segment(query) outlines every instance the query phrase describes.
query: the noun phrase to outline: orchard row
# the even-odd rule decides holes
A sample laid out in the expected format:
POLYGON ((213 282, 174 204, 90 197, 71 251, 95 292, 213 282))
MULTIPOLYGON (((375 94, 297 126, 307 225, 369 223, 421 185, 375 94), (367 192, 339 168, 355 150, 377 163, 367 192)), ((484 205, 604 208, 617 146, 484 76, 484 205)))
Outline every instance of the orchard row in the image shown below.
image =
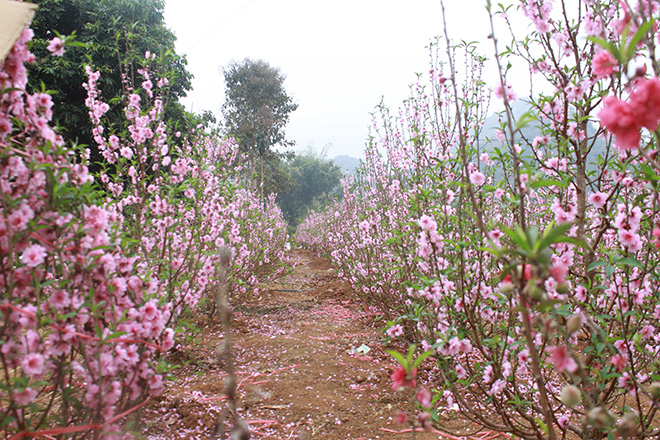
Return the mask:
POLYGON ((431 46, 433 63, 427 78, 420 77, 398 113, 381 106, 375 115, 365 161, 358 176, 344 180, 343 200, 325 210, 312 213, 297 230, 297 241, 330 257, 358 293, 386 310, 390 319, 385 336, 414 342, 408 354, 392 353, 400 365, 393 375, 394 389, 408 395, 415 406, 396 419, 425 427, 456 406, 464 416, 487 428, 530 439, 585 438, 656 438, 660 433, 658 406, 660 395, 660 281, 658 271, 660 241, 658 131, 660 108, 658 2, 521 0, 509 7, 488 5, 498 82, 488 85, 483 76, 487 62, 475 44, 448 44, 448 35, 431 46), (533 87, 527 92, 515 69, 531 73, 533 87), (491 89, 499 111, 496 123, 489 115, 491 89), (417 372, 422 361, 433 367, 429 376, 419 379, 417 372), (527 35, 517 35, 518 23, 529 23, 527 35))
MULTIPOLYGON (((242 182, 235 142, 210 136, 200 127, 192 133, 175 133, 165 123, 162 98, 169 82, 148 71, 153 55, 147 53, 134 84, 127 80, 123 126, 107 126, 105 116, 110 106, 102 100, 98 72, 87 66, 87 105, 94 128, 95 149, 103 156, 104 168, 94 175, 88 170, 90 150, 65 144, 51 124, 53 104, 49 93, 27 93, 27 64, 36 61, 27 47, 33 32, 27 28, 0 67, 0 284, 3 294, 0 304, 0 428, 7 438, 63 435, 69 438, 132 438, 131 414, 145 404, 148 398, 164 389, 168 368, 162 357, 174 346, 191 310, 213 309, 221 278, 216 271, 221 248, 230 248, 232 256, 226 282, 234 302, 240 302, 258 281, 257 276, 277 273, 285 267, 286 224, 273 199, 262 200, 242 182)), ((55 57, 62 54, 62 41, 56 38, 49 48, 55 57)))

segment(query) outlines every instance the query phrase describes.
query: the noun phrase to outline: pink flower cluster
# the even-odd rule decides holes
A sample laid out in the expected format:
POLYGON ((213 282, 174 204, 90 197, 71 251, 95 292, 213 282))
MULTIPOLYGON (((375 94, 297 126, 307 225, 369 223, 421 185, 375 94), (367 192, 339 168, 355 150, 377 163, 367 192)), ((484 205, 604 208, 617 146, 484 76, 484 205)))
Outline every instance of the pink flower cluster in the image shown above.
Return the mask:
POLYGON ((539 33, 546 33, 550 32, 551 19, 550 14, 552 11, 552 2, 549 0, 527 0, 522 2, 521 3, 521 8, 526 17, 530 19, 534 24, 539 33))
POLYGON ((636 83, 628 101, 621 100, 613 96, 606 97, 604 101, 605 107, 597 114, 601 122, 615 137, 615 145, 622 151, 627 151, 639 147, 641 140, 641 127, 646 128, 652 132, 656 131, 660 122, 660 78, 656 77, 649 79, 645 78, 639 79, 636 83))
MULTIPOLYGON (((74 151, 66 147, 50 125, 52 103, 48 94, 30 94, 25 91, 27 81, 25 63, 35 60, 26 47, 33 33, 27 29, 0 67, 0 187, 4 201, 0 209, 0 286, 4 292, 0 307, 0 314, 6 324, 0 331, 2 343, 0 361, 6 374, 2 375, 0 397, 10 418, 2 427, 5 433, 19 433, 29 436, 55 422, 70 426, 107 422, 102 430, 109 433, 121 431, 117 423, 109 423, 113 417, 140 404, 148 396, 159 392, 164 387, 157 363, 159 356, 173 345, 173 332, 167 325, 171 306, 154 301, 160 291, 159 282, 152 279, 140 260, 124 249, 119 231, 121 216, 113 205, 90 205, 89 186, 84 185, 92 180, 84 164, 72 162, 74 151)), ((106 438, 119 438, 109 434, 106 438)))
POLYGON ((612 54, 608 51, 602 50, 595 55, 592 61, 592 65, 594 76, 595 74, 596 79, 601 79, 610 76, 618 70, 618 63, 612 54))
POLYGON ((416 381, 417 369, 411 369, 409 373, 403 366, 397 366, 391 374, 392 384, 392 388, 396 391, 407 389, 414 389, 416 386, 416 381))

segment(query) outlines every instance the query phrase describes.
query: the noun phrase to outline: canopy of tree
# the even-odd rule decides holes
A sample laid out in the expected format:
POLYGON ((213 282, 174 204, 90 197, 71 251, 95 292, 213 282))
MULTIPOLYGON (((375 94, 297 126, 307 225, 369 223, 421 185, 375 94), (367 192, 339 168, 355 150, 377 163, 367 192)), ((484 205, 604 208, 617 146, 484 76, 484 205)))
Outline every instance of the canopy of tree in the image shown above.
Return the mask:
POLYGON ((283 84, 285 77, 277 68, 271 67, 266 61, 246 59, 240 62, 232 62, 223 70, 226 84, 226 98, 223 107, 223 112, 227 134, 237 140, 241 152, 246 155, 248 162, 247 172, 256 177, 263 186, 263 193, 280 192, 283 188, 279 163, 282 156, 273 150, 274 146, 290 146, 294 143, 285 139, 285 127, 289 120, 290 113, 296 110, 298 106, 286 92, 283 84))
POLYGON ((186 57, 177 55, 174 50, 175 35, 165 26, 163 15, 164 2, 159 0, 37 0, 38 8, 32 25, 35 35, 32 51, 43 61, 32 66, 30 72, 30 83, 33 89, 44 89, 56 91, 54 98, 56 111, 54 117, 65 139, 93 146, 92 128, 84 101, 87 93, 82 86, 85 81, 84 64, 91 65, 102 73, 100 85, 104 100, 111 103, 112 108, 108 115, 111 121, 120 115, 122 103, 113 99, 121 97, 124 87, 132 87, 136 69, 140 66, 135 61, 144 58, 147 51, 157 55, 150 68, 167 77, 170 82, 170 95, 166 96, 165 117, 172 123, 185 124, 186 113, 178 101, 191 87, 191 75, 186 71, 186 57), (84 45, 68 47, 62 57, 48 57, 47 44, 55 36, 55 32, 64 35, 76 34, 76 40, 84 45))
POLYGON ((297 154, 284 163, 284 168, 291 178, 289 190, 278 195, 278 201, 286 219, 292 227, 297 226, 306 215, 310 208, 317 206, 322 206, 333 196, 339 194, 339 186, 342 175, 340 168, 332 162, 327 160, 321 155, 314 154, 311 150, 303 154, 297 154))

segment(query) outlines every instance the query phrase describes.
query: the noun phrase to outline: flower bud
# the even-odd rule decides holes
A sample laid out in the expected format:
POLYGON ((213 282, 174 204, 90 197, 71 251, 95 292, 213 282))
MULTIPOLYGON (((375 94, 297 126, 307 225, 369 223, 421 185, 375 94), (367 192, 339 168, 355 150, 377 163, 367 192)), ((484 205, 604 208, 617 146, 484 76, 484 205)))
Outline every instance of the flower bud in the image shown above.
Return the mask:
POLYGON ((541 319, 542 328, 543 334, 547 336, 550 335, 555 332, 558 326, 557 321, 554 319, 550 317, 546 317, 541 319))
POLYGON ((654 382, 650 385, 648 390, 654 400, 656 400, 660 399, 660 382, 654 382))
POLYGON ((578 315, 573 315, 567 320, 566 329, 567 333, 569 336, 576 332, 580 329, 582 322, 581 317, 578 315))
POLYGON ((395 416, 395 422, 399 424, 406 424, 408 421, 408 417, 405 412, 399 411, 398 411, 395 416))
POLYGON ((546 292, 540 287, 534 283, 532 282, 528 284, 527 289, 528 294, 530 298, 537 301, 541 301, 547 298, 546 292))
POLYGON ((589 410, 587 414, 587 424, 591 425, 597 429, 602 429, 611 425, 613 421, 612 416, 606 410, 601 407, 596 407, 589 410))
POLYGON ((570 408, 574 408, 579 405, 582 399, 582 395, 580 389, 574 385, 566 385, 562 390, 560 395, 560 399, 563 404, 570 408))
POLYGON ((569 292, 569 285, 568 283, 564 281, 556 285, 555 289, 557 293, 561 294, 565 294, 569 292))
POLYGON ((638 415, 633 411, 628 411, 621 417, 617 424, 616 431, 618 435, 622 438, 629 438, 636 437, 638 420, 639 420, 638 415))
POLYGON ((422 428, 426 429, 430 428, 431 424, 430 415, 428 412, 424 411, 425 412, 420 412, 417 417, 419 423, 422 427, 422 428))
POLYGON ((512 283, 508 282, 504 282, 502 283, 501 283, 499 288, 499 292, 503 294, 507 294, 511 292, 515 289, 515 287, 512 283))

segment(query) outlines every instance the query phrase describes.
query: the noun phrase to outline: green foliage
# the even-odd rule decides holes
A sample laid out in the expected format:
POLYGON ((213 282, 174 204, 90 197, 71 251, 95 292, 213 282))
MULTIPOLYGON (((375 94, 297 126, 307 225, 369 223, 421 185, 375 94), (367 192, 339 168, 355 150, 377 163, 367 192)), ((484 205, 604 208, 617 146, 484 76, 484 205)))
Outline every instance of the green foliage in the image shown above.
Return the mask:
POLYGON ((297 109, 298 105, 293 102, 284 89, 283 84, 285 77, 277 68, 271 67, 266 61, 246 59, 240 62, 232 62, 224 70, 226 89, 226 97, 223 109, 227 134, 237 140, 241 154, 246 154, 249 163, 245 170, 263 185, 262 192, 267 194, 281 191, 284 187, 279 163, 282 156, 273 150, 274 146, 292 146, 294 142, 286 140, 284 129, 289 120, 289 114, 297 109))
POLYGON ((242 152, 255 152, 259 155, 265 154, 272 146, 279 145, 287 146, 293 144, 285 139, 284 128, 289 119, 289 114, 297 109, 298 105, 294 104, 284 89, 283 84, 285 77, 277 68, 272 67, 263 60, 252 60, 247 58, 241 62, 232 62, 224 71, 226 86, 226 101, 223 108, 228 134, 237 139, 242 152))
MULTIPOLYGON (((41 62, 31 66, 29 74, 31 89, 41 90, 43 85, 54 92, 55 111, 54 118, 65 140, 93 146, 92 126, 84 103, 87 95, 82 85, 86 80, 84 66, 89 63, 102 73, 100 84, 104 99, 111 104, 111 110, 107 115, 114 126, 121 119, 123 106, 121 102, 122 92, 128 87, 139 88, 138 76, 133 67, 135 61, 143 59, 147 51, 156 54, 156 59, 150 63, 152 68, 161 77, 167 77, 171 87, 165 98, 165 118, 170 121, 170 127, 183 131, 192 124, 178 100, 191 88, 191 74, 187 73, 185 57, 176 54, 174 50, 175 35, 165 26, 163 15, 164 2, 160 0, 36 0, 38 7, 32 26, 35 33, 32 50, 41 62), (68 35, 75 34, 80 45, 68 47, 62 57, 50 56, 47 50, 48 42, 58 34, 68 35)), ((92 147, 92 162, 98 162, 100 158, 92 147)))
POLYGON ((322 154, 318 155, 310 150, 302 154, 297 154, 284 163, 284 169, 290 178, 290 185, 288 190, 278 195, 278 202, 290 226, 295 227, 300 223, 309 210, 311 208, 322 204, 337 192, 342 174, 339 168, 333 163, 325 159, 322 154))

